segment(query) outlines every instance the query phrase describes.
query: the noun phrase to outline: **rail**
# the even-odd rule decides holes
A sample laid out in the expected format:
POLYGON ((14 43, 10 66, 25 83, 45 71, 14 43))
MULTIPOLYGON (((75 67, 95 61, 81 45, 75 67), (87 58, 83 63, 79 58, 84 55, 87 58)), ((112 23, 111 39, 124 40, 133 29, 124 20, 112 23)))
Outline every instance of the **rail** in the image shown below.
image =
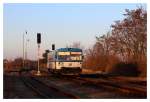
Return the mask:
POLYGON ((22 80, 26 86, 33 90, 39 97, 40 98, 54 98, 67 99, 65 98, 69 99, 67 98, 71 99, 75 99, 79 98, 79 97, 69 93, 61 91, 61 90, 53 86, 47 85, 44 83, 33 77, 22 77, 22 80))

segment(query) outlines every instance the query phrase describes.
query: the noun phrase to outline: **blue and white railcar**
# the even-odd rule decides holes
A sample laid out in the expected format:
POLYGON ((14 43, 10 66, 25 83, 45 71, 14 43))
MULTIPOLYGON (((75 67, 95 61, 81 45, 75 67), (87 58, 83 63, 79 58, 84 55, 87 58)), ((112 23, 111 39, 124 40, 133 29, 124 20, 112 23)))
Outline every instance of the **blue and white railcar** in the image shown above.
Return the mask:
POLYGON ((57 72, 62 73, 80 73, 82 70, 83 54, 82 49, 76 48, 62 48, 58 49, 49 53, 48 56, 49 59, 47 64, 48 68, 49 71, 59 73, 57 72))

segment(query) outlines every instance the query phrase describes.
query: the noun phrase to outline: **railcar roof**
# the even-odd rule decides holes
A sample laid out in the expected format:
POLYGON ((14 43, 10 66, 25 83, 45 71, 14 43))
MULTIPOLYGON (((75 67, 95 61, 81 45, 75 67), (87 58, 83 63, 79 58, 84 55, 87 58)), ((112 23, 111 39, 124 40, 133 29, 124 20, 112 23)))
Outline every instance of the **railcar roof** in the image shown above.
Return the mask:
POLYGON ((57 51, 64 52, 69 52, 67 51, 76 52, 82 52, 82 49, 76 48, 61 48, 57 49, 57 51))

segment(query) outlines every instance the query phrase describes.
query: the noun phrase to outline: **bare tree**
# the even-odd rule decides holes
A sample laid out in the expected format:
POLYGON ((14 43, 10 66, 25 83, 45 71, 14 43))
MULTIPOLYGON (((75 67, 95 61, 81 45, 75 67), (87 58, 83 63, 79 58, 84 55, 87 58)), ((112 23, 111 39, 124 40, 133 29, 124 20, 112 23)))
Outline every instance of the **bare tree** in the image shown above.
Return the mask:
POLYGON ((112 31, 108 33, 98 37, 96 37, 96 42, 93 47, 86 52, 86 63, 88 63, 88 66, 98 68, 101 70, 106 71, 108 66, 110 67, 114 66, 114 64, 122 62, 127 63, 137 63, 140 68, 141 72, 144 72, 146 75, 146 70, 147 46, 147 11, 142 8, 138 8, 134 10, 130 10, 126 9, 126 13, 124 14, 125 18, 121 21, 116 21, 115 24, 112 25, 112 31))
POLYGON ((114 50, 117 49, 116 52, 121 53, 124 58, 126 62, 130 61, 129 59, 140 61, 143 60, 144 55, 146 58, 146 54, 147 44, 146 45, 147 37, 147 12, 141 8, 137 8, 139 9, 128 11, 130 10, 126 9, 126 14, 123 14, 127 17, 122 21, 118 21, 113 25, 112 26, 113 30, 112 31, 112 40, 113 44, 112 47, 114 50))

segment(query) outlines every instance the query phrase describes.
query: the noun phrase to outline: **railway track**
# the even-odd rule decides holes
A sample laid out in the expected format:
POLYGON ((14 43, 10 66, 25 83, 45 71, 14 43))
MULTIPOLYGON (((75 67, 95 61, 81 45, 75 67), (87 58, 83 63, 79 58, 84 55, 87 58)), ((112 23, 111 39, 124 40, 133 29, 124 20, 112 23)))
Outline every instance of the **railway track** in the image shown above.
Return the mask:
POLYGON ((116 81, 115 82, 115 79, 111 80, 113 79, 105 78, 97 78, 99 79, 95 78, 97 79, 91 78, 81 78, 80 76, 76 77, 78 76, 72 76, 68 77, 66 76, 63 78, 65 78, 69 80, 71 79, 71 80, 76 82, 80 84, 78 85, 90 85, 95 87, 96 86, 98 88, 102 88, 102 87, 106 89, 106 90, 110 90, 116 92, 118 92, 120 94, 124 94, 128 96, 130 96, 142 98, 146 98, 147 94, 147 89, 144 84, 144 87, 143 85, 139 85, 139 82, 138 84, 129 82, 125 82, 121 81, 122 82, 116 81))
POLYGON ((84 78, 76 77, 75 81, 79 80, 80 81, 81 79, 82 83, 90 85, 93 85, 98 87, 102 87, 109 90, 113 90, 118 92, 121 93, 131 96, 135 96, 140 98, 141 97, 145 97, 146 99, 147 93, 146 88, 141 87, 138 85, 128 83, 124 84, 126 83, 119 83, 119 82, 117 83, 114 81, 109 80, 105 79, 100 79, 96 81, 92 79, 88 78, 84 78))
POLYGON ((132 84, 134 85, 141 86, 141 87, 144 86, 144 87, 147 86, 147 79, 143 78, 132 78, 118 77, 113 77, 111 78, 110 76, 109 80, 114 81, 119 81, 132 84))
POLYGON ((39 97, 40 98, 48 99, 49 98, 65 99, 69 99, 67 98, 71 99, 75 99, 79 98, 79 97, 69 93, 65 92, 62 91, 53 86, 48 85, 44 83, 41 81, 40 81, 33 77, 23 77, 21 78, 25 85, 35 92, 39 97))
MULTIPOLYGON (((122 81, 120 82, 114 78, 108 78, 110 77, 104 78, 83 78, 78 75, 59 75, 50 75, 46 77, 54 78, 56 77, 61 80, 65 80, 69 82, 79 83, 78 84, 78 86, 88 86, 92 88, 92 87, 94 88, 95 87, 99 89, 103 89, 107 91, 104 92, 110 92, 110 91, 121 95, 126 97, 135 98, 146 98, 147 96, 147 92, 146 85, 141 84, 131 83, 133 81, 122 81)), ((34 91, 38 94, 40 98, 71 98, 75 99, 77 98, 81 98, 81 97, 77 95, 77 96, 71 93, 67 93, 71 91, 69 91, 59 90, 62 89, 58 86, 55 87, 55 84, 48 86, 51 84, 44 84, 44 81, 42 81, 47 79, 43 78, 43 80, 38 80, 38 78, 32 77, 25 77, 23 78, 22 78, 27 87, 31 88, 34 91), (42 85, 39 85, 40 84, 42 85)))

